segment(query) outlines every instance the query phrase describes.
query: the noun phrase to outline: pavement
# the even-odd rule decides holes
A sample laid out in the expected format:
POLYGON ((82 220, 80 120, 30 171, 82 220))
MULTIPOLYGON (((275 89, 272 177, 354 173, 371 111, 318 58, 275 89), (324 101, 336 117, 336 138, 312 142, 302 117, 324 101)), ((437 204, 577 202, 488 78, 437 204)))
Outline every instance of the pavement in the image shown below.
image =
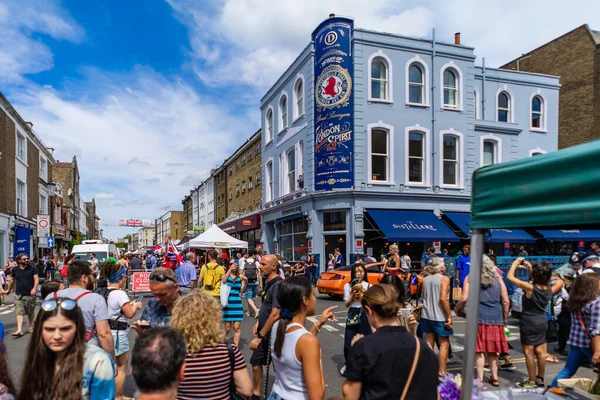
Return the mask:
MULTIPOLYGON (((325 398, 341 396, 341 389, 344 378, 338 373, 344 364, 343 345, 346 311, 341 300, 317 294, 317 316, 307 318, 307 328, 316 321, 323 310, 331 306, 339 306, 335 311, 337 320, 329 323, 323 327, 318 335, 321 345, 323 370, 327 389, 325 398)), ((4 324, 5 332, 5 342, 9 367, 18 387, 20 383, 20 375, 23 368, 26 349, 31 334, 27 334, 20 338, 13 338, 10 334, 16 330, 16 318, 14 310, 14 294, 6 298, 7 303, 0 306, 0 320, 4 324)), ((511 319, 508 324, 511 334, 508 339, 513 348, 510 352, 511 359, 517 369, 513 371, 499 371, 499 377, 501 385, 500 389, 506 388, 524 380, 527 376, 525 362, 520 346, 517 320, 511 319)), ((454 317, 454 335, 451 339, 452 349, 457 358, 457 362, 449 363, 447 372, 455 374, 461 372, 465 341, 465 319, 454 317)), ((247 362, 250 358, 251 352, 249 344, 253 337, 252 329, 256 319, 246 317, 242 324, 242 337, 240 343, 240 348, 247 362)), ((550 383, 564 365, 566 357, 557 355, 559 364, 546 363, 546 383, 550 383)), ((128 376, 125 395, 133 398, 135 390, 135 385, 131 376, 128 376)), ((577 377, 596 378, 591 369, 580 368, 577 377)), ((269 380, 272 385, 274 377, 273 367, 271 367, 269 380)), ((499 390, 486 384, 483 390, 499 390)), ((130 338, 132 345, 136 334, 131 330, 130 338)), ((550 352, 554 349, 555 344, 548 344, 550 352)), ((489 376, 489 372, 485 372, 486 380, 489 376)), ((24 331, 28 328, 25 322, 24 331)), ((146 297, 144 304, 148 301, 146 297)))

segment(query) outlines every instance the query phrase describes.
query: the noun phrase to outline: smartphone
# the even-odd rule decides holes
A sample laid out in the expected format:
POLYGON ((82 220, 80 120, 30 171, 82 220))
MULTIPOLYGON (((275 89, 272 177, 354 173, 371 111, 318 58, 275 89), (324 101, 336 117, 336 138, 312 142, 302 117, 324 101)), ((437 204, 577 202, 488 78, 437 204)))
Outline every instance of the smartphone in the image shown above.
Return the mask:
POLYGON ((142 301, 144 297, 143 295, 139 296, 138 296, 135 301, 138 302, 142 302, 142 301))
POLYGON ((412 311, 411 309, 407 308, 404 308, 400 309, 400 310, 403 317, 409 317, 411 315, 412 311))

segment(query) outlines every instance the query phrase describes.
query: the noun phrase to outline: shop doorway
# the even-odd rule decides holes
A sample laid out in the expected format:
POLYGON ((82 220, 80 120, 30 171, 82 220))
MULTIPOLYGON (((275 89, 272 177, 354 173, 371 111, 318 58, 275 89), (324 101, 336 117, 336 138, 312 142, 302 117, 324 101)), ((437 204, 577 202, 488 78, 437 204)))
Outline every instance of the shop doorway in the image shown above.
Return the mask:
POLYGON ((347 259, 346 244, 346 234, 330 234, 324 235, 325 252, 324 250, 325 269, 328 269, 329 255, 333 255, 336 248, 339 248, 340 253, 345 258, 341 265, 349 265, 349 260, 347 259))

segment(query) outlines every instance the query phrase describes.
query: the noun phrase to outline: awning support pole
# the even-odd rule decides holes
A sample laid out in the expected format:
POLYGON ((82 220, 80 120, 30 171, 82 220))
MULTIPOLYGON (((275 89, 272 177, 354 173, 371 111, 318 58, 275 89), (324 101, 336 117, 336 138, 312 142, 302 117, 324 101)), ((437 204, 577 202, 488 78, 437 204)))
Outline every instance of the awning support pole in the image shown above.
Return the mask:
POLYGON ((476 372, 474 368, 476 352, 476 347, 478 324, 480 285, 481 266, 484 247, 484 230, 480 229, 474 229, 471 233, 471 247, 470 251, 471 261, 471 265, 469 275, 469 291, 466 311, 467 315, 464 345, 464 354, 462 374, 461 400, 471 400, 473 383, 476 372))

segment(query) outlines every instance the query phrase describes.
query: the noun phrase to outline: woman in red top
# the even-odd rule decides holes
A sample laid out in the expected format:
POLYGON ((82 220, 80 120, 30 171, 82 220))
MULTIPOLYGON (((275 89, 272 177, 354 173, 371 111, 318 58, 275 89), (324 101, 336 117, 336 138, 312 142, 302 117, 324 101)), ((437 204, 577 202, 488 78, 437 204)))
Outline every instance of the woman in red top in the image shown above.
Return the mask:
POLYGON ((398 276, 400 269, 401 262, 399 254, 399 248, 395 243, 389 246, 389 251, 391 255, 389 259, 387 259, 384 268, 384 273, 387 273, 398 276))

